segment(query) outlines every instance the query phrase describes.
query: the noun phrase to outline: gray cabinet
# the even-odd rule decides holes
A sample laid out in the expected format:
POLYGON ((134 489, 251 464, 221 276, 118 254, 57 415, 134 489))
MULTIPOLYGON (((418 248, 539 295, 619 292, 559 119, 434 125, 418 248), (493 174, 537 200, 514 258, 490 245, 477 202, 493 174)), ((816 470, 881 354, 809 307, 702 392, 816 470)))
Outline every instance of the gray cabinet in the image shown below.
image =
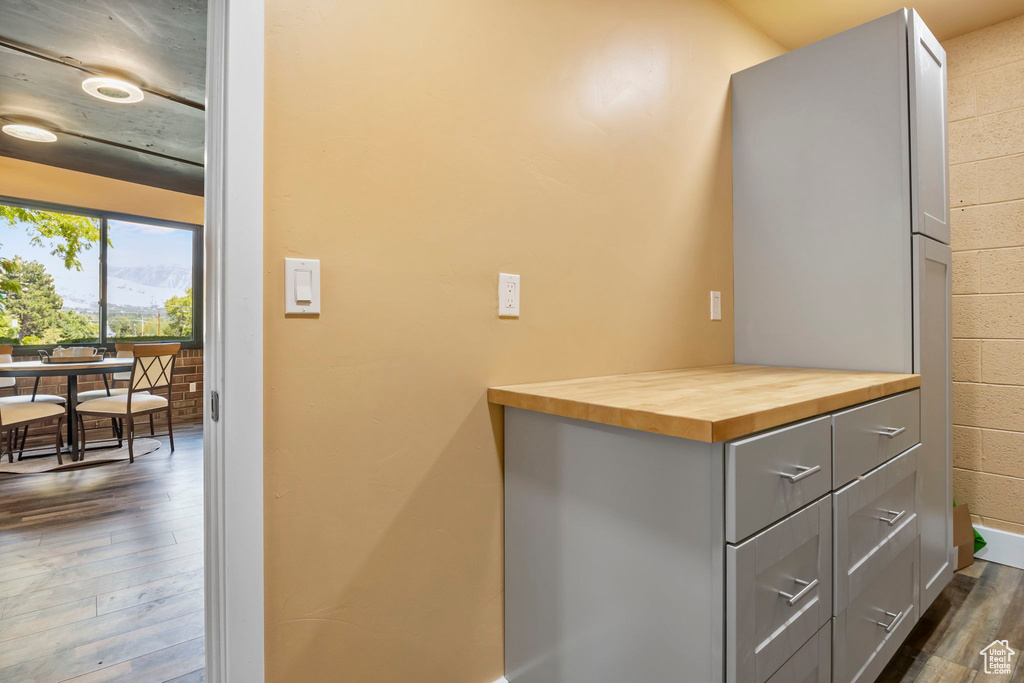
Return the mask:
POLYGON ((726 625, 727 682, 764 683, 831 618, 832 564, 832 502, 827 496, 744 542, 726 549, 726 625))
POLYGON ((805 644, 801 648, 784 666, 769 679, 767 683, 830 683, 832 662, 831 649, 831 622, 829 622, 805 644))
POLYGON ((832 490, 831 428, 828 416, 789 426, 728 444, 726 448, 726 540, 735 543, 819 498, 832 490))
POLYGON ((920 616, 920 581, 918 493, 924 447, 916 442, 917 418, 920 390, 914 390, 725 443, 706 443, 508 407, 505 413, 505 674, 510 683, 675 683, 686 680, 716 683, 817 683, 873 679, 920 616), (877 438, 876 422, 903 415, 911 441, 875 452, 849 484, 833 490, 829 473, 847 453, 834 447, 868 429, 877 438), (728 543, 726 518, 731 515, 739 530, 755 529, 728 543))
POLYGON ((945 52, 919 16, 913 12, 908 26, 913 68, 909 70, 910 85, 910 138, 912 188, 911 195, 913 232, 925 235, 939 242, 948 244, 950 240, 948 188, 947 124, 946 107, 947 102, 945 52))
POLYGON ((951 470, 952 409, 951 388, 951 325, 949 313, 951 294, 951 248, 919 234, 914 239, 915 278, 919 285, 915 293, 915 319, 917 327, 914 370, 923 377, 920 391, 921 415, 921 455, 919 459, 919 486, 918 497, 920 533, 921 608, 926 609, 952 578, 951 470))
POLYGON ((912 366, 912 311, 910 154, 907 11, 902 10, 732 75, 735 341, 735 362, 741 363, 909 373, 912 366))
MULTIPOLYGON (((916 528, 902 530, 899 545, 882 546, 886 563, 894 552, 915 554, 899 570, 915 572, 914 613, 923 613, 952 578, 951 455, 951 268, 948 183, 946 54, 915 10, 901 10, 733 75, 732 88, 734 201, 735 362, 920 373, 919 406, 904 395, 897 418, 856 410, 834 417, 834 486, 841 487, 919 439, 914 473, 916 528), (918 434, 908 427, 890 440, 879 434, 902 424, 916 414, 918 434)), ((832 671, 837 681, 870 679, 894 635, 878 640, 872 632, 872 657, 838 647, 839 638, 859 639, 850 617, 856 585, 866 591, 874 578, 842 575, 845 560, 837 559, 835 658, 845 663, 832 671)), ((837 552, 860 552, 857 547, 846 548, 837 533, 837 552)), ((837 497, 836 524, 843 524, 842 499, 837 497)), ((861 569, 883 562, 877 555, 861 569)), ((878 591, 896 589, 879 583, 878 591)))

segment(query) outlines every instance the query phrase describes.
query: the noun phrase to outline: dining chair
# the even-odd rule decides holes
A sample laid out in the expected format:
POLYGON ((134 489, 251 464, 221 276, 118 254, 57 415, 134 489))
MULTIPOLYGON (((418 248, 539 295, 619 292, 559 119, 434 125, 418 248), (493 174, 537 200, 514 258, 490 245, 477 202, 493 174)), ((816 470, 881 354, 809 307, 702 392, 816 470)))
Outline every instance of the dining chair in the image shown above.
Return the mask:
MULTIPOLYGON (((171 387, 175 362, 181 343, 136 344, 133 349, 134 361, 131 370, 126 393, 93 399, 79 404, 76 409, 79 423, 81 452, 85 454, 86 440, 84 416, 97 416, 124 420, 126 426, 130 462, 134 463, 134 425, 136 418, 160 412, 166 412, 170 450, 174 450, 172 422, 171 387), (166 390, 167 398, 157 394, 157 390, 166 390)), ((125 434, 123 429, 118 439, 119 447, 125 434)))
MULTIPOLYGON (((0 377, 0 389, 9 389, 13 394, 6 396, 0 396, 0 405, 6 405, 26 403, 45 403, 65 406, 66 398, 57 395, 38 393, 40 378, 36 377, 32 392, 28 394, 17 394, 17 379, 12 377, 0 377)), ((13 345, 0 345, 0 363, 13 363, 13 345)), ((21 427, 19 458, 23 455, 28 432, 28 424, 21 427)), ((12 438, 16 443, 19 438, 18 427, 13 432, 12 438)))
MULTIPOLYGON (((131 371, 112 374, 109 383, 106 375, 102 375, 104 388, 78 392, 77 397, 77 403, 110 396, 127 394, 127 384, 130 379, 131 371), (125 387, 114 387, 110 384, 124 382, 125 387)), ((115 358, 132 358, 135 343, 115 343, 115 358)), ((111 422, 114 438, 119 438, 120 425, 117 418, 112 418, 111 422)), ((150 435, 155 435, 155 426, 153 416, 149 415, 150 435)))
POLYGON ((0 403, 0 459, 6 449, 9 463, 13 463, 18 431, 21 427, 27 431, 29 424, 42 421, 52 417, 58 417, 56 433, 56 452, 58 464, 63 465, 61 452, 63 448, 61 428, 65 411, 64 407, 55 403, 37 402, 0 403))

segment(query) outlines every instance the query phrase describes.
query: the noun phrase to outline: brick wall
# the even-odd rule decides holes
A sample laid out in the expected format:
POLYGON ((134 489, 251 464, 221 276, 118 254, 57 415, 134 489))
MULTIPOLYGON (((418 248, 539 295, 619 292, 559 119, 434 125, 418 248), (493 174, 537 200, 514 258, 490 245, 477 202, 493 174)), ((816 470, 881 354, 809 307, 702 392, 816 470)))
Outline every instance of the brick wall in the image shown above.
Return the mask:
MULTIPOLYGON (((182 349, 176 361, 172 389, 172 415, 175 426, 202 421, 203 400, 203 349, 182 349), (197 382, 196 392, 189 392, 190 382, 197 382)), ((33 426, 30 430, 29 443, 35 446, 53 444, 53 426, 57 421, 53 419, 41 425, 33 426)), ((45 377, 40 380, 39 392, 67 396, 67 381, 65 377, 45 377)), ((110 437, 109 420, 92 419, 87 421, 88 440, 110 437)), ((101 376, 79 376, 79 391, 102 389, 104 385, 101 376)), ((18 378, 18 393, 31 393, 34 380, 30 378, 18 378)), ((155 418, 158 433, 165 432, 164 417, 158 414, 155 418)), ((15 361, 34 360, 35 356, 15 356, 15 361)), ((9 390, 1 390, 0 395, 9 395, 9 390)), ((149 429, 143 429, 143 434, 147 434, 149 429)))
POLYGON ((978 524, 1024 534, 1024 17, 1020 17, 944 42, 948 60, 950 189, 953 260, 954 497, 970 504, 978 524))

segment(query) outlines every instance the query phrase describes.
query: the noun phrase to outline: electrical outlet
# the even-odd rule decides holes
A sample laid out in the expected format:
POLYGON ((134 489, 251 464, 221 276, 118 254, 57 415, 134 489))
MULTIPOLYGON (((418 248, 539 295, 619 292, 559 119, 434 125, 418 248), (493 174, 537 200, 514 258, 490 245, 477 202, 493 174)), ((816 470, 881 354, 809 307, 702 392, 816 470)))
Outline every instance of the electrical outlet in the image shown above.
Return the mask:
POLYGON ((192 381, 189 385, 189 391, 192 392, 196 392, 197 390, 197 383, 192 381))
POLYGON ((498 298, 498 313, 499 317, 518 317, 520 313, 520 276, 516 274, 499 273, 498 298))
POLYGON ((721 292, 715 291, 710 291, 710 319, 713 321, 720 321, 722 318, 721 303, 721 292))

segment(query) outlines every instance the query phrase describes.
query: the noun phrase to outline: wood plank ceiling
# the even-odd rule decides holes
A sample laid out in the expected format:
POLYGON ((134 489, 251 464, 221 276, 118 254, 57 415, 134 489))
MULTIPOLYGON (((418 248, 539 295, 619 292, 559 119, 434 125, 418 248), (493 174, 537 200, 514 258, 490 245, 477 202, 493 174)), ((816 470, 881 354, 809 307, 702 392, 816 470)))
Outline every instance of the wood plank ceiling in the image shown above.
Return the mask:
POLYGON ((0 5, 0 124, 25 123, 53 130, 59 139, 52 143, 35 143, 0 134, 0 155, 197 195, 203 194, 205 72, 207 0, 1 0, 0 5), (82 90, 82 81, 97 74, 131 82, 146 90, 143 101, 131 104, 113 103, 94 98, 82 90))

